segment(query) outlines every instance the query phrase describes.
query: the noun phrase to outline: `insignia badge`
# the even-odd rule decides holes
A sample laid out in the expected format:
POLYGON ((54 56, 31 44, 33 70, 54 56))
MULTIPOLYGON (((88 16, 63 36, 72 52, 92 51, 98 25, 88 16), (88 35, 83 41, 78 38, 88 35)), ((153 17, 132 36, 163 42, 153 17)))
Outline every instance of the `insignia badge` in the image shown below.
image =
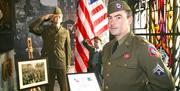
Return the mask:
POLYGON ((122 7, 123 6, 119 3, 116 3, 116 7, 117 9, 121 9, 122 7))
POLYGON ((148 52, 150 56, 157 56, 157 54, 158 50, 152 45, 149 45, 148 48, 148 52))
POLYGON ((126 53, 122 56, 126 59, 128 59, 132 56, 128 53, 126 53))
POLYGON ((164 70, 158 63, 155 68, 153 70, 153 74, 156 76, 160 76, 164 75, 164 70))

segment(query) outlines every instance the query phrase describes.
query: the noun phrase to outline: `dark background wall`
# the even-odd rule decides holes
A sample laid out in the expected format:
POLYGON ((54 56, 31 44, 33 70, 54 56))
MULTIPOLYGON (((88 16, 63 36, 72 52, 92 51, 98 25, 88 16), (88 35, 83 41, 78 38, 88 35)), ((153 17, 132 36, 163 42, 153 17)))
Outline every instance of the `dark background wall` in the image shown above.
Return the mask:
POLYGON ((2 53, 10 50, 13 49, 14 44, 13 40, 14 34, 14 30, 15 28, 14 23, 13 19, 14 21, 14 6, 13 2, 15 1, 12 0, 1 0, 0 3, 0 7, 2 18, 0 20, 0 53, 2 53))

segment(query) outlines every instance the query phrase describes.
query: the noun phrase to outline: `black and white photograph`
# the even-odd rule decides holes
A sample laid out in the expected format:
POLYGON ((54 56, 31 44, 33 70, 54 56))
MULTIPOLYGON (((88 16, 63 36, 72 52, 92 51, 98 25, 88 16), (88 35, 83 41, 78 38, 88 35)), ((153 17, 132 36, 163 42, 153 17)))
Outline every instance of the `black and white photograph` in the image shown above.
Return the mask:
POLYGON ((39 59, 37 60, 33 60, 18 62, 19 79, 20 89, 30 88, 33 87, 41 85, 46 84, 48 83, 47 68, 47 64, 46 59, 39 59))

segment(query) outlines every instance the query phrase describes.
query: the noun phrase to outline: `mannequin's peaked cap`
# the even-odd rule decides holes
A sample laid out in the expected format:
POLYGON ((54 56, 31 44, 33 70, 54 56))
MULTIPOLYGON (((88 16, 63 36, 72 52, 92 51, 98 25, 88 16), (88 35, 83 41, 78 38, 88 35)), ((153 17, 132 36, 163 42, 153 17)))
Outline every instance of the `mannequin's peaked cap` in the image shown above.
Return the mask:
POLYGON ((62 12, 60 8, 59 7, 55 7, 55 10, 54 8, 53 14, 62 14, 62 12))

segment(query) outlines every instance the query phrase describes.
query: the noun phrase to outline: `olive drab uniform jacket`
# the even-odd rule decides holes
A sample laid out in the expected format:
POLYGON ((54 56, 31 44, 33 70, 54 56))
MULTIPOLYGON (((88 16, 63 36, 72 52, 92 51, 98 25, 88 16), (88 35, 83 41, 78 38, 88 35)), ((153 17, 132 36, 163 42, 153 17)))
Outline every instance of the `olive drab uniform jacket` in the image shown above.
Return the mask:
POLYGON ((103 72, 104 83, 103 86, 103 91, 173 91, 174 87, 174 81, 171 75, 164 65, 161 59, 161 56, 154 46, 148 42, 141 38, 136 36, 132 33, 130 33, 121 45, 120 44, 112 55, 112 49, 114 42, 115 44, 116 39, 115 39, 108 43, 104 46, 102 54, 103 72))
POLYGON ((42 55, 42 57, 48 57, 48 63, 50 68, 63 69, 65 69, 67 65, 70 65, 71 56, 71 52, 70 41, 69 31, 62 27, 62 25, 59 29, 56 27, 50 26, 52 25, 48 23, 50 22, 44 22, 42 18, 40 18, 38 19, 32 23, 31 24, 29 27, 30 28, 30 32, 34 33, 34 34, 42 36, 43 42, 43 46, 41 51, 42 55))

